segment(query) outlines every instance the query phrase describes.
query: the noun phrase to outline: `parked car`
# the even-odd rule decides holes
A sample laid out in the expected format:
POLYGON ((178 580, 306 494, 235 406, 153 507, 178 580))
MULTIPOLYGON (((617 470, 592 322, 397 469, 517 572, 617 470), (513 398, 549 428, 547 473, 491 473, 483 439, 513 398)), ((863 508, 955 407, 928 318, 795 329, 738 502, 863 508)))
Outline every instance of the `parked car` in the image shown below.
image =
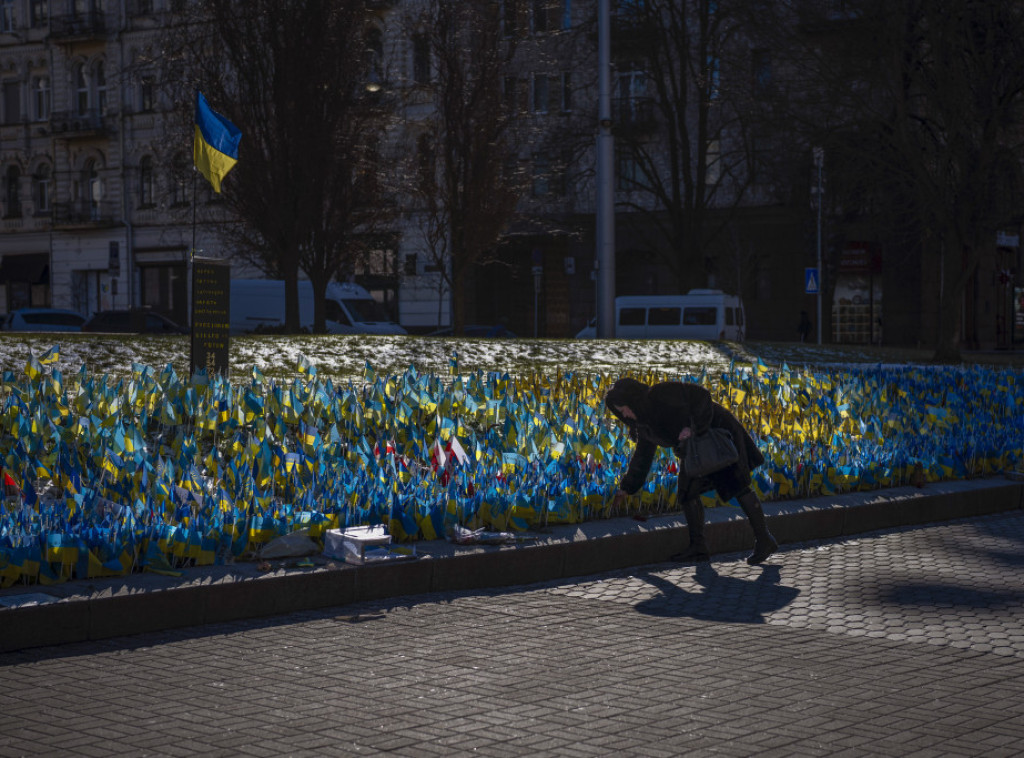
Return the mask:
POLYGON ((161 314, 145 310, 133 310, 123 309, 96 312, 82 327, 83 332, 120 333, 179 334, 187 334, 188 330, 161 314))
POLYGON ((48 308, 21 308, 13 311, 7 315, 4 324, 4 330, 12 331, 80 332, 86 320, 84 316, 74 311, 64 309, 48 308))

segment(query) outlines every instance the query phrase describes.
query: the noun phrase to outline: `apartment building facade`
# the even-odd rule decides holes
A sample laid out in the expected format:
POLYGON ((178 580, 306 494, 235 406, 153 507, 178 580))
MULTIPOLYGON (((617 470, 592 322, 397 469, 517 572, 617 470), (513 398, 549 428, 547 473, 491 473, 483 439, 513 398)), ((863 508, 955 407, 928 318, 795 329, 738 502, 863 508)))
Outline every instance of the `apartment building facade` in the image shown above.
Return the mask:
MULTIPOLYGON (((160 31, 174 19, 179 0, 0 0, 0 171, 4 180, 0 197, 0 312, 32 305, 67 307, 87 315, 108 308, 143 305, 188 324, 188 273, 191 251, 218 257, 231 255, 217 229, 231 222, 204 181, 196 183, 191 164, 191 116, 164 100, 156 66, 160 31)), ((501 21, 509 36, 519 38, 517 62, 505 80, 505 97, 516 109, 522 136, 513 162, 524 177, 523 198, 505 236, 500 263, 479 269, 467 296, 474 322, 504 321, 524 335, 570 336, 594 313, 594 155, 587 144, 595 130, 594 2, 503 2, 501 21)), ((400 215, 391 247, 351 272, 385 300, 397 300, 397 318, 412 331, 428 331, 448 323, 450 301, 425 246, 417 208, 413 204, 400 215)), ((416 23, 417 3, 393 3, 379 20, 382 84, 391 88, 403 115, 393 136, 400 153, 417 144, 418 123, 431 118, 431 51, 416 23)), ((619 259, 627 289, 673 287, 648 251, 622 244, 619 259)), ((616 74, 616 116, 629 125, 640 125, 646 104, 640 69, 627 67, 616 74)), ((620 159, 619 172, 630 171, 629 159, 620 159)))
MULTIPOLYGON (((166 102, 158 73, 159 37, 186 0, 0 0, 0 313, 29 305, 68 307, 87 315, 109 308, 144 305, 187 325, 190 255, 232 256, 220 231, 233 220, 191 166, 191 105, 166 102)), ((749 316, 748 337, 795 340, 800 311, 816 312, 817 296, 808 292, 806 270, 816 266, 814 167, 809 147, 783 144, 777 135, 723 130, 705 143, 704 181, 723 186, 706 211, 725 230, 682 275, 666 265, 665 245, 652 234, 667 218, 642 180, 653 165, 670 174, 664 126, 643 56, 643 40, 631 35, 631 3, 616 3, 613 42, 613 112, 616 134, 616 227, 617 289, 620 294, 669 294, 683 287, 719 287, 743 295, 749 316), (747 173, 723 169, 737 144, 747 148, 747 173), (785 174, 766 171, 773 153, 793 158, 785 174)), ((466 294, 470 324, 502 322, 523 336, 571 337, 595 314, 595 180, 593 140, 597 132, 596 0, 506 0, 500 4, 500 23, 519 48, 502 92, 516 116, 518 139, 510 164, 522 177, 522 198, 507 227, 496 262, 477 268, 466 294)), ((878 240, 849 229, 839 243, 834 223, 824 231, 833 264, 817 275, 835 277, 824 305, 825 341, 878 341, 886 290, 929 275, 912 256, 896 266, 878 240)), ((421 207, 407 195, 386 245, 347 273, 395 308, 395 317, 412 332, 428 332, 450 323, 452 304, 431 254, 421 207)), ((391 134, 391 160, 421 161, 417 150, 434 110, 432 51, 418 2, 391 2, 377 7, 375 85, 385 88, 401 113, 391 134)), ((741 79, 754 88, 772 78, 772 51, 746 39, 729 68, 708 67, 713 85, 741 79)), ((902 326, 886 318, 887 332, 907 343, 931 316, 920 303, 902 326)), ((1000 274, 992 299, 1017 291, 1004 274, 1019 258, 1019 247, 1003 248, 993 265, 1000 274)), ((1021 308, 999 302, 1004 325, 1017 322, 1021 308)))
MULTIPOLYGON (((29 306, 67 307, 87 315, 99 310, 145 304, 182 323, 188 323, 187 277, 190 252, 216 245, 207 230, 217 214, 215 204, 198 215, 205 223, 194 223, 191 199, 191 134, 160 100, 158 81, 146 61, 153 61, 155 39, 172 11, 171 2, 135 0, 4 0, 0 5, 0 79, 3 91, 0 118, 0 159, 3 175, 0 280, 0 311, 29 306)), ((200 203, 210 207, 209 192, 200 191, 200 203)))

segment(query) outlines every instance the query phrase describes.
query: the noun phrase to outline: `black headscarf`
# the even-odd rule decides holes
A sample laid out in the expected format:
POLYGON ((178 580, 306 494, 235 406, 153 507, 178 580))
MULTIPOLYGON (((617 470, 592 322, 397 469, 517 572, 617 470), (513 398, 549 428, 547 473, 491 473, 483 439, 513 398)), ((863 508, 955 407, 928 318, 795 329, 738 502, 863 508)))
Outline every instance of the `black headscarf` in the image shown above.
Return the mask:
POLYGON ((617 408, 628 405, 638 419, 645 418, 648 408, 648 386, 630 377, 623 377, 616 381, 604 397, 606 409, 629 428, 630 435, 635 441, 637 420, 623 418, 617 408))

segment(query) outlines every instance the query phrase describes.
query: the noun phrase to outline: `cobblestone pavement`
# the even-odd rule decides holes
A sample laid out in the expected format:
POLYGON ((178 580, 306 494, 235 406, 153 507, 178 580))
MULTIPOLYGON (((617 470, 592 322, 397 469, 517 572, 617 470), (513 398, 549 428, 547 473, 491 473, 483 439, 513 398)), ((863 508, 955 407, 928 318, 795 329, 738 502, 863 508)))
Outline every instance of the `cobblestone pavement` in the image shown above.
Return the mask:
POLYGON ((791 547, 763 567, 749 567, 735 554, 695 568, 669 564, 502 591, 423 596, 165 633, 30 650, 0 656, 0 756, 261 756, 304 755, 664 756, 687 755, 774 756, 1017 756, 1024 740, 1024 511, 791 547))

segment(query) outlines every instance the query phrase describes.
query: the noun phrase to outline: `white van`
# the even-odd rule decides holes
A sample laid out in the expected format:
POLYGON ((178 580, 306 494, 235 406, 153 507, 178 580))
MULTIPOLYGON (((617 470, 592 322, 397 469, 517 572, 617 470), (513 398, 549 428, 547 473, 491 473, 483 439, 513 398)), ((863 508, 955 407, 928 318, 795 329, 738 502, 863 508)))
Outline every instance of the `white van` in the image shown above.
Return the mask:
MULTIPOLYGON (((326 332, 336 334, 407 334, 406 330, 391 319, 383 305, 375 300, 366 289, 356 284, 331 282, 327 287, 325 299, 326 332)), ((240 279, 231 281, 230 308, 230 331, 234 334, 248 333, 282 327, 285 319, 285 289, 283 280, 240 279)), ((314 318, 312 286, 308 280, 299 280, 298 285, 300 312, 300 327, 312 331, 314 318)))
MULTIPOLYGON (((704 289, 693 289, 684 295, 642 296, 622 296, 615 299, 615 337, 627 339, 682 339, 740 341, 744 338, 745 316, 742 302, 738 296, 726 294, 720 290, 704 289)), ((596 338, 596 319, 575 336, 581 339, 596 338)))

